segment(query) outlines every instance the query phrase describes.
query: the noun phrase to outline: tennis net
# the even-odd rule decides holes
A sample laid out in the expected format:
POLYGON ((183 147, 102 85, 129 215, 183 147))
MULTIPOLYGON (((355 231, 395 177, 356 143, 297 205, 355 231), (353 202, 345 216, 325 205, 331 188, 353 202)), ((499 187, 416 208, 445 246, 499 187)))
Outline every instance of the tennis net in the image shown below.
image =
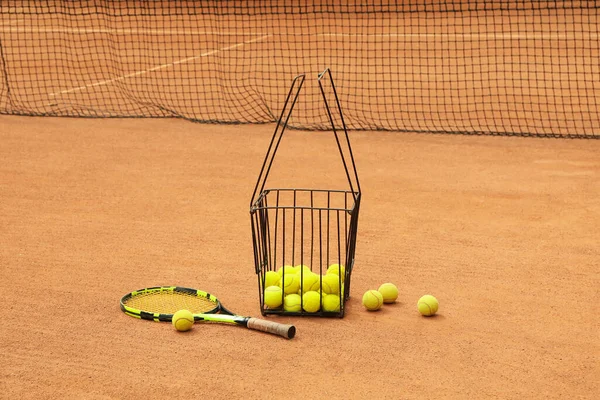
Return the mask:
POLYGON ((600 138, 600 52, 598 12, 600 1, 529 1, 437 0, 379 1, 304 0, 293 2, 277 0, 247 1, 58 1, 7 1, 0 2, 0 114, 22 115, 97 117, 181 117, 196 121, 222 123, 266 123, 275 121, 293 76, 304 73, 309 77, 288 126, 301 129, 328 129, 327 118, 316 84, 317 74, 329 66, 334 74, 348 129, 600 138))

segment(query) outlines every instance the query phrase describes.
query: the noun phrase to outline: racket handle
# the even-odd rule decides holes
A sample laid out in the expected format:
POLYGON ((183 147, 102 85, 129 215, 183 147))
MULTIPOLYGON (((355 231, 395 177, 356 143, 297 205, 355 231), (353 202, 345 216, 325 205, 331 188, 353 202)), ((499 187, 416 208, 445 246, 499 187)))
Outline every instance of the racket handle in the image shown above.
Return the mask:
POLYGON ((250 329, 256 330, 281 336, 285 338, 292 339, 295 335, 295 326, 291 325, 283 324, 252 317, 247 320, 247 327, 250 329))

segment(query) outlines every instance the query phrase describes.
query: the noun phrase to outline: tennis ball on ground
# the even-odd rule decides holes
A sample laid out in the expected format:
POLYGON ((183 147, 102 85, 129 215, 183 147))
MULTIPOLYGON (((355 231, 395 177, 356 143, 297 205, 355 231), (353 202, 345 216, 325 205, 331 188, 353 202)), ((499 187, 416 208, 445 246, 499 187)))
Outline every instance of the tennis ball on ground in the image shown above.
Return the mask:
POLYGON ((431 316, 435 314, 438 310, 439 304, 438 300, 432 295, 424 295, 419 299, 418 304, 418 309, 420 313, 424 316, 431 316))
POLYGON ((326 294, 339 294, 340 292, 339 276, 334 274, 327 274, 322 276, 322 283, 321 281, 322 289, 326 294))
POLYGON ((320 287, 320 276, 312 272, 304 272, 302 278, 302 289, 304 292, 313 291, 319 291, 320 287))
POLYGON ((287 273, 282 277, 280 285, 285 293, 286 294, 298 293, 300 286, 300 278, 298 274, 294 273, 290 274, 291 273, 287 273))
POLYGON ((282 304, 282 299, 283 293, 282 289, 278 286, 270 286, 265 289, 264 296, 264 304, 270 308, 279 308, 282 304))
POLYGON ((321 294, 315 291, 307 291, 302 297, 302 305, 304 310, 311 313, 317 312, 321 306, 321 294))
POLYGON ((379 291, 375 290, 369 290, 364 293, 362 300, 364 306, 367 310, 372 311, 379 310, 383 303, 383 297, 379 291))
POLYGON ((384 283, 379 287, 378 291, 382 294, 384 304, 385 303, 391 303, 395 302, 398 296, 398 290, 396 286, 392 283, 384 283))
POLYGON ((192 313, 188 310, 183 309, 178 311, 173 315, 172 319, 172 323, 175 328, 179 331, 187 331, 191 329, 194 323, 194 318, 192 313))
POLYGON ((341 272, 342 283, 345 279, 345 269, 344 265, 340 264, 331 264, 327 270, 326 274, 334 274, 339 276, 341 272))
POLYGON ((302 301, 300 295, 296 294, 289 294, 285 296, 283 307, 284 306, 284 311, 295 312, 299 312, 301 309, 302 301))
POLYGON ((267 271, 265 274, 265 288, 272 286, 279 286, 281 276, 275 271, 267 271))
POLYGON ((339 312, 340 310, 340 297, 334 294, 325 295, 323 299, 323 310, 327 312, 339 312))

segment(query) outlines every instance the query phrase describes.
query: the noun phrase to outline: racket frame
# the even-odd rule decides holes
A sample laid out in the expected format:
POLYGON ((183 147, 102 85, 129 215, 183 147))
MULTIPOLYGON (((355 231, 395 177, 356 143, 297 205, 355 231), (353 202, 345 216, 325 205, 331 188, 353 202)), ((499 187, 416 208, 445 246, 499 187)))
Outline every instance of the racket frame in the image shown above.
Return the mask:
POLYGON ((186 287, 176 286, 155 286, 134 291, 123 296, 120 301, 120 309, 127 315, 135 318, 159 322, 171 322, 174 314, 168 313, 156 313, 135 308, 127 305, 128 301, 136 296, 152 293, 169 292, 177 292, 192 296, 204 298, 215 304, 215 307, 203 313, 193 313, 195 322, 214 322, 234 324, 243 326, 248 328, 278 335, 290 339, 295 336, 295 326, 283 324, 272 321, 263 320, 251 317, 236 315, 223 306, 216 296, 201 290, 186 287))

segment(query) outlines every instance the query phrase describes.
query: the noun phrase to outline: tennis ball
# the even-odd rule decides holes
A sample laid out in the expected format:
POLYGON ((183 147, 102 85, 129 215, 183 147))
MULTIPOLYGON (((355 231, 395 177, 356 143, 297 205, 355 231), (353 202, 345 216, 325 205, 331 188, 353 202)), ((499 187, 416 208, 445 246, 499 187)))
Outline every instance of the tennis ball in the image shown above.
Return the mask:
POLYGON ((270 286, 265 289, 264 296, 264 304, 270 308, 279 308, 282 304, 282 299, 283 293, 282 289, 278 286, 270 286))
POLYGON ((372 311, 379 310, 383 303, 383 297, 379 291, 375 290, 369 290, 364 293, 362 301, 364 306, 367 310, 372 311))
POLYGON ((194 318, 192 313, 188 310, 183 309, 178 311, 173 315, 172 319, 172 323, 175 328, 179 331, 187 331, 191 329, 194 323, 194 318))
POLYGON ((321 296, 318 292, 314 291, 307 291, 302 297, 302 306, 305 311, 312 313, 316 312, 320 309, 321 305, 321 296))
POLYGON ((287 274, 296 273, 297 271, 295 267, 291 265, 285 265, 280 268, 279 268, 277 272, 281 278, 284 274, 287 274))
POLYGON ((298 274, 300 274, 302 270, 303 271, 302 273, 304 274, 309 273, 313 273, 311 269, 307 265, 299 264, 301 265, 297 265, 295 268, 298 274))
POLYGON ((277 272, 273 271, 267 271, 265 274, 265 283, 264 287, 266 288, 272 286, 279 286, 281 276, 277 272))
POLYGON ((320 287, 320 276, 312 272, 304 272, 302 278, 302 288, 301 288, 305 293, 309 291, 319 291, 320 287))
POLYGON ((378 291, 382 294, 384 304, 385 303, 394 303, 396 300, 398 296, 398 290, 396 286, 392 283, 384 283, 379 287, 378 291))
POLYGON ((334 274, 327 274, 322 276, 322 280, 321 284, 322 286, 322 290, 327 294, 339 294, 340 292, 339 276, 334 274))
POLYGON ((296 294, 289 294, 285 296, 283 306, 285 311, 294 312, 298 312, 301 310, 301 306, 302 302, 300 295, 296 294))
POLYGON ((345 269, 344 265, 340 264, 331 264, 327 270, 326 274, 334 274, 339 276, 341 272, 342 283, 345 279, 345 269))
POLYGON ((290 294, 299 292, 300 287, 300 278, 298 274, 294 273, 290 274, 291 273, 286 273, 282 278, 281 282, 281 286, 286 294, 290 294))
POLYGON ((418 309, 420 313, 424 316, 431 316, 435 314, 438 310, 439 304, 438 300, 432 295, 424 295, 419 299, 418 304, 418 309))
POLYGON ((340 297, 334 294, 325 295, 323 299, 323 310, 327 312, 336 312, 340 311, 340 297))

